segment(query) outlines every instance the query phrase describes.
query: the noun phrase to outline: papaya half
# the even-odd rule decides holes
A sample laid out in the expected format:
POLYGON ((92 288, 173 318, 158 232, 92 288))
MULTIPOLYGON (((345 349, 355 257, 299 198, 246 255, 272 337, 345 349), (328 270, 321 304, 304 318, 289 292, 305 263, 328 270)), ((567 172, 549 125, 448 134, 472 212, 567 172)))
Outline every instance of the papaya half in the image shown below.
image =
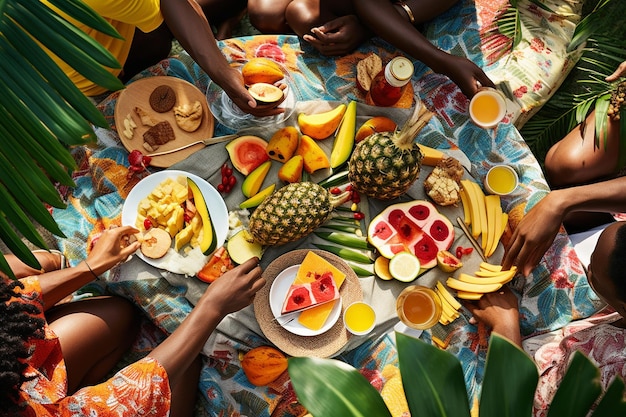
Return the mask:
POLYGON ((268 143, 263 139, 259 137, 250 135, 243 135, 229 142, 225 147, 228 153, 234 168, 246 177, 260 165, 269 160, 269 157, 266 150, 268 143))

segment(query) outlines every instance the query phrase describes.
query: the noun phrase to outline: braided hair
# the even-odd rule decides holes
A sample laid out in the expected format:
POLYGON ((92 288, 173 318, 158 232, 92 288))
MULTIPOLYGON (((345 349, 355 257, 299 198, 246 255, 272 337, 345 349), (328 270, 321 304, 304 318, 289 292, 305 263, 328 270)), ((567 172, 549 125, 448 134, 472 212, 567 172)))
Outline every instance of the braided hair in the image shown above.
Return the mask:
POLYGON ((28 341, 35 339, 44 339, 44 320, 36 316, 41 313, 41 309, 36 305, 29 302, 21 302, 16 298, 23 297, 15 290, 24 288, 23 284, 16 280, 0 277, 0 409, 4 415, 11 415, 17 412, 20 386, 27 380, 24 374, 26 367, 26 360, 32 355, 28 341))

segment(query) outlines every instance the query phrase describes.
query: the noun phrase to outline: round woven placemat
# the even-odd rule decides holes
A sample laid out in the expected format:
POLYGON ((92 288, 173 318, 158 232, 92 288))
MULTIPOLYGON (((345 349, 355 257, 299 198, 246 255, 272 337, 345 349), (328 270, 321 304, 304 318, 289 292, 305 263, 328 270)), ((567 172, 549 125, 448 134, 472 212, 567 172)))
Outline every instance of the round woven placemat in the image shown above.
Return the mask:
POLYGON ((268 265, 263 274, 267 284, 256 294, 253 305, 256 318, 265 336, 278 348, 289 355, 294 356, 330 357, 339 351, 348 341, 350 335, 344 326, 342 317, 346 307, 353 302, 363 300, 363 294, 358 277, 350 267, 339 257, 326 251, 310 249, 300 249, 283 254, 268 265), (342 298, 342 305, 341 314, 338 320, 328 331, 316 336, 301 336, 293 334, 276 322, 270 306, 269 295, 271 286, 278 274, 288 267, 302 262, 309 251, 313 251, 328 261, 341 271, 346 274, 346 278, 340 289, 340 294, 342 298))

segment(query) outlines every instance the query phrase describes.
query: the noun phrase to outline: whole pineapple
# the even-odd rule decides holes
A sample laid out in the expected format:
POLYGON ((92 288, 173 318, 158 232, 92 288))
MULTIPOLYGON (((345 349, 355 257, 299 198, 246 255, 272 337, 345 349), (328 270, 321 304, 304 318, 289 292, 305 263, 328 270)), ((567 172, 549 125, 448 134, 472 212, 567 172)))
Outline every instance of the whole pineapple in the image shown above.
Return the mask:
POLYGON ((350 196, 350 192, 345 192, 339 195, 333 195, 326 189, 315 183, 307 182, 300 182, 287 185, 276 191, 264 200, 254 211, 250 217, 249 229, 256 242, 265 245, 280 245, 297 240, 311 233, 329 218, 334 208, 346 202, 350 196))
POLYGON ((390 200, 398 197, 406 192, 419 176, 423 155, 414 139, 422 128, 427 124, 433 114, 418 101, 414 112, 401 129, 394 132, 376 132, 357 144, 349 162, 349 180, 357 191, 370 197, 385 200, 390 200))

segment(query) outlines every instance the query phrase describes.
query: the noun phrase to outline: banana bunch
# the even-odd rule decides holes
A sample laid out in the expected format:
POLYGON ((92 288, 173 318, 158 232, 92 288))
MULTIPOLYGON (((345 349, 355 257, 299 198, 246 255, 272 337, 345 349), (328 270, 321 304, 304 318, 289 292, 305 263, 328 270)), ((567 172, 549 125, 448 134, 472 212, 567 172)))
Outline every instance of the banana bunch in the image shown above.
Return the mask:
POLYGON ((455 298, 440 281, 436 283, 435 291, 438 295, 441 301, 442 308, 442 312, 439 321, 442 325, 446 325, 452 322, 460 316, 459 309, 461 308, 461 304, 455 298))
POLYGON ((478 184, 467 179, 461 180, 462 189, 460 193, 464 211, 464 222, 468 227, 471 226, 471 234, 476 239, 481 238, 480 243, 486 257, 490 257, 495 251, 508 222, 508 214, 502 211, 500 196, 496 195, 485 195, 478 184))
POLYGON ((502 270, 501 265, 494 265, 484 262, 479 265, 479 270, 472 275, 461 273, 457 279, 450 277, 447 279, 446 284, 449 288, 456 290, 458 298, 470 300, 477 300, 481 298, 483 294, 497 291, 505 284, 512 280, 517 271, 517 267, 513 266, 510 270, 502 270))

